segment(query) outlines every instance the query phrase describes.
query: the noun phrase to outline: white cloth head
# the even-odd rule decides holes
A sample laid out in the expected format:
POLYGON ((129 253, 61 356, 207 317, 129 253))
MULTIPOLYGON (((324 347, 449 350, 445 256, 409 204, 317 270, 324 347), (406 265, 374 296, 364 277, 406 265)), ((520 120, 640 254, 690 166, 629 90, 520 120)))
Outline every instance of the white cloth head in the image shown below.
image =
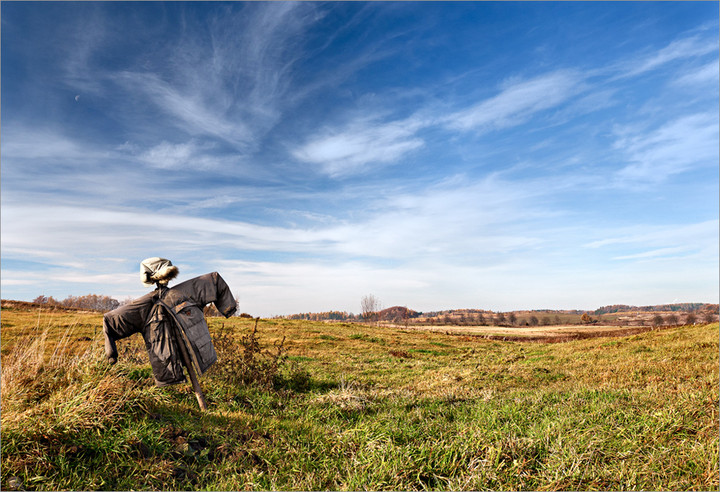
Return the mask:
POLYGON ((140 271, 142 283, 146 286, 152 286, 156 284, 165 285, 178 275, 179 271, 177 267, 172 265, 172 261, 159 257, 152 257, 142 261, 140 265, 140 271))

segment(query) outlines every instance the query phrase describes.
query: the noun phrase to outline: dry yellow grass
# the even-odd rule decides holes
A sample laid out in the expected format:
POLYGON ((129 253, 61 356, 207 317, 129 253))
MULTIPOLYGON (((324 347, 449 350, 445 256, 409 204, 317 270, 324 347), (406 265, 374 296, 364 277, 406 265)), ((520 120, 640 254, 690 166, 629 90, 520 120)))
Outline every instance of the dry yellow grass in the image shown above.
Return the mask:
MULTIPOLYGON (((308 388, 297 392, 284 385, 276 391, 226 384, 209 373, 201 381, 210 401, 210 411, 200 415, 189 385, 155 389, 139 336, 119 342, 120 360, 115 367, 103 364, 101 338, 96 336, 101 316, 70 313, 3 313, 3 358, 2 378, 3 488, 16 478, 28 488, 55 489, 313 489, 450 489, 617 490, 640 489, 718 489, 718 325, 680 327, 628 336, 585 339, 561 343, 513 342, 380 326, 261 319, 258 327, 264 347, 285 337, 289 360, 312 375, 308 388)), ((248 334, 254 320, 210 319, 211 333, 248 334)))

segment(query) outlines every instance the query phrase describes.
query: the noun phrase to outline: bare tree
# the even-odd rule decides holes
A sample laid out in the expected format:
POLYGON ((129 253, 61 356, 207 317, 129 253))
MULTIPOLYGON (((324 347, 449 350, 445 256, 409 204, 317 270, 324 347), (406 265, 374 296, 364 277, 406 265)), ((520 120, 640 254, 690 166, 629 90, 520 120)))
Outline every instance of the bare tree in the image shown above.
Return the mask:
POLYGON ((380 311, 380 302, 378 298, 372 294, 369 294, 361 298, 361 309, 363 317, 366 321, 371 321, 377 319, 377 312, 380 311))

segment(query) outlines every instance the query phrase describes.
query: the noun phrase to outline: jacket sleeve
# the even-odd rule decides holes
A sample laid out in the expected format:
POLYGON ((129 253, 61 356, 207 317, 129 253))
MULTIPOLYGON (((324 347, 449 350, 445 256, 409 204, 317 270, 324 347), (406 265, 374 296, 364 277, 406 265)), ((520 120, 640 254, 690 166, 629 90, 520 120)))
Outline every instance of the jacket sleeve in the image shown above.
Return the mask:
POLYGON ((219 273, 213 272, 187 281, 177 286, 173 289, 183 293, 196 304, 201 307, 212 302, 221 314, 227 318, 234 314, 237 308, 236 302, 229 287, 219 273))
POLYGON ((105 314, 103 318, 103 329, 105 340, 105 346, 106 356, 111 363, 115 363, 117 359, 116 341, 130 336, 143 330, 146 319, 155 301, 156 293, 152 292, 127 304, 105 314))
POLYGON ((215 298, 213 301, 216 307, 226 318, 234 314, 237 308, 237 304, 233 295, 229 287, 221 276, 216 272, 214 272, 210 274, 214 281, 216 288, 215 298))

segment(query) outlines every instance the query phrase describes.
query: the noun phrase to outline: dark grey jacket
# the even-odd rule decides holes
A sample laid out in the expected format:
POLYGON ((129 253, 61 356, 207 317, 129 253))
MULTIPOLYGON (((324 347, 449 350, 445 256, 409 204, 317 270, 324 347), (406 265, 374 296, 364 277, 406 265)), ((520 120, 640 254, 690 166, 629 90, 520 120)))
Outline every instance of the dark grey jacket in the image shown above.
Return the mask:
POLYGON ((115 341, 128 337, 136 333, 142 333, 148 353, 156 385, 161 386, 179 383, 185 381, 182 365, 182 358, 175 344, 175 333, 179 334, 186 347, 198 375, 202 375, 217 359, 203 311, 204 306, 212 302, 225 317, 231 316, 236 310, 236 303, 228 286, 216 271, 183 282, 171 288, 161 287, 146 295, 105 314, 103 324, 107 357, 113 362, 117 359, 117 351, 115 341))

